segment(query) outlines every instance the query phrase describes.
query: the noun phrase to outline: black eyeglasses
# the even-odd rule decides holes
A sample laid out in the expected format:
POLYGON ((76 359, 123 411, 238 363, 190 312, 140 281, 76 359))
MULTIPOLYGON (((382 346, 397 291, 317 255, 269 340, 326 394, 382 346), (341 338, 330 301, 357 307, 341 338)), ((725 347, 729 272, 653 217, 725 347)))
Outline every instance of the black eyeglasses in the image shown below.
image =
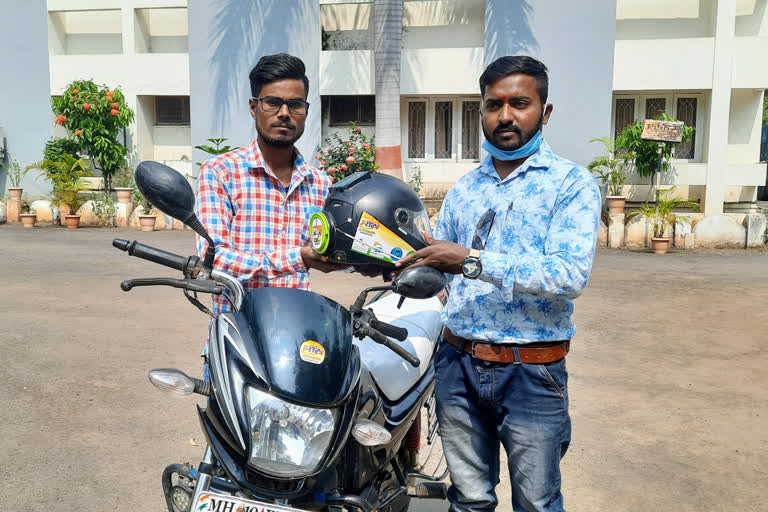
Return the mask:
POLYGON ((496 212, 492 209, 490 209, 485 212, 477 223, 475 233, 472 242, 472 249, 480 250, 484 250, 494 221, 496 212))
POLYGON ((285 103, 288 107, 289 112, 296 115, 306 115, 310 104, 306 101, 293 99, 289 100, 283 100, 282 98, 267 96, 268 97, 255 98, 257 97, 250 98, 256 101, 261 105, 261 109, 265 112, 271 113, 278 112, 285 103))

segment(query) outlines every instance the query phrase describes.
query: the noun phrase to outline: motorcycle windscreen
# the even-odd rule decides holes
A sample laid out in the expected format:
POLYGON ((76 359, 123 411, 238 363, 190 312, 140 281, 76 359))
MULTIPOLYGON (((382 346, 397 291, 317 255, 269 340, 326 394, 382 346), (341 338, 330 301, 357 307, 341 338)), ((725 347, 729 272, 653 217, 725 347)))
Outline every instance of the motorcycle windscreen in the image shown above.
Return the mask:
POLYGON ((359 357, 353 357, 351 314, 339 304, 316 293, 291 288, 258 288, 247 291, 241 311, 250 329, 273 393, 292 401, 314 406, 332 406, 340 404, 350 393, 356 381, 359 370, 359 357))

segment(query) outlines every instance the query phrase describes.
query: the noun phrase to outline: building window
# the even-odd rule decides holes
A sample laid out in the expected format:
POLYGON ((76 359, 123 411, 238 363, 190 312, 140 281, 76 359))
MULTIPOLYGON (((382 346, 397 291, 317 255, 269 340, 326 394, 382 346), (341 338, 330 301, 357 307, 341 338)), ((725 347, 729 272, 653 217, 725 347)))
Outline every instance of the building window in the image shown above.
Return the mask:
POLYGON ((345 126, 352 122, 362 125, 375 125, 375 97, 371 95, 364 95, 360 96, 329 96, 329 124, 332 126, 345 126))
POLYGON ((449 101, 445 102, 441 101, 435 103, 435 159, 446 159, 452 157, 452 123, 453 103, 449 101))
POLYGON ((179 126, 190 126, 190 105, 188 96, 158 96, 156 99, 156 125, 179 126))
POLYGON ((620 99, 616 99, 615 106, 615 123, 614 138, 618 136, 624 129, 624 128, 633 123, 635 119, 634 108, 635 100, 631 98, 626 99, 621 97, 620 99))
MULTIPOLYGON (((684 122, 686 126, 696 127, 697 107, 697 98, 693 97, 681 97, 677 99, 677 119, 684 122)), ((695 146, 696 138, 694 134, 689 141, 678 144, 675 149, 675 157, 681 159, 693 159, 695 154, 695 146)))
POLYGON ((461 97, 438 97, 433 99, 423 98, 407 99, 407 108, 403 112, 403 137, 407 142, 406 154, 409 159, 465 161, 478 161, 480 153, 480 99, 461 97))
MULTIPOLYGON (((614 138, 620 134, 626 126, 640 120, 657 118, 662 112, 666 112, 670 117, 684 122, 686 126, 698 127, 702 125, 700 104, 702 96, 696 93, 675 94, 671 93, 658 93, 643 95, 637 95, 625 94, 614 97, 613 114, 613 130, 614 138)), ((688 142, 677 144, 674 149, 674 158, 686 160, 700 160, 700 150, 697 146, 696 138, 702 136, 695 131, 688 142)))
POLYGON ((426 102, 408 102, 408 158, 424 158, 426 146, 425 144, 426 120, 426 102))
POLYGON ((479 158, 479 149, 480 145, 479 138, 480 116, 480 101, 464 101, 462 104, 462 159, 468 159, 475 160, 479 158))
POLYGON ((646 105, 646 112, 645 119, 655 119, 661 115, 662 113, 666 112, 666 98, 647 98, 645 103, 646 105))

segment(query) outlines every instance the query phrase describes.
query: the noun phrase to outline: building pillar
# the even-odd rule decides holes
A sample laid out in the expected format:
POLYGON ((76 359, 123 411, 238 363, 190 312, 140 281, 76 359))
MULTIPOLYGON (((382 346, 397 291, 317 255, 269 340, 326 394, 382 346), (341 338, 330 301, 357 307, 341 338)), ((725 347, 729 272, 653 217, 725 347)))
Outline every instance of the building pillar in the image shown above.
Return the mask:
POLYGON ((717 0, 715 37, 713 63, 712 96, 711 94, 707 158, 706 184, 703 209, 705 216, 723 213, 723 207, 726 185, 727 187, 728 140, 731 94, 733 53, 735 40, 735 28, 736 0, 717 0))

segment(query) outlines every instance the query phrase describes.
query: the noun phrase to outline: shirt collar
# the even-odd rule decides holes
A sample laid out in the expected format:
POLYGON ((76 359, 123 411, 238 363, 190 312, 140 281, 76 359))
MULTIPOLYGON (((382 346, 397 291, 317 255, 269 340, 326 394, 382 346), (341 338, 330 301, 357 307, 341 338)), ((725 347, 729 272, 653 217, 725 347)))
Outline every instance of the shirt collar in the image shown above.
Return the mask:
MULTIPOLYGON (((531 169, 538 168, 547 168, 551 166, 553 157, 552 151, 546 140, 542 140, 540 147, 537 151, 526 159, 521 166, 507 176, 503 181, 507 181, 531 169)), ((491 155, 486 155, 481 164, 480 172, 500 181, 498 174, 493 164, 493 159, 491 155)))
MULTIPOLYGON (((270 175, 274 176, 271 170, 269 170, 259 147, 257 139, 254 139, 252 143, 247 147, 244 156, 243 166, 249 168, 260 169, 270 175)), ((306 164, 303 156, 295 146, 294 149, 294 163, 292 181, 295 181, 298 176, 299 179, 308 178, 312 175, 312 168, 306 164)))

